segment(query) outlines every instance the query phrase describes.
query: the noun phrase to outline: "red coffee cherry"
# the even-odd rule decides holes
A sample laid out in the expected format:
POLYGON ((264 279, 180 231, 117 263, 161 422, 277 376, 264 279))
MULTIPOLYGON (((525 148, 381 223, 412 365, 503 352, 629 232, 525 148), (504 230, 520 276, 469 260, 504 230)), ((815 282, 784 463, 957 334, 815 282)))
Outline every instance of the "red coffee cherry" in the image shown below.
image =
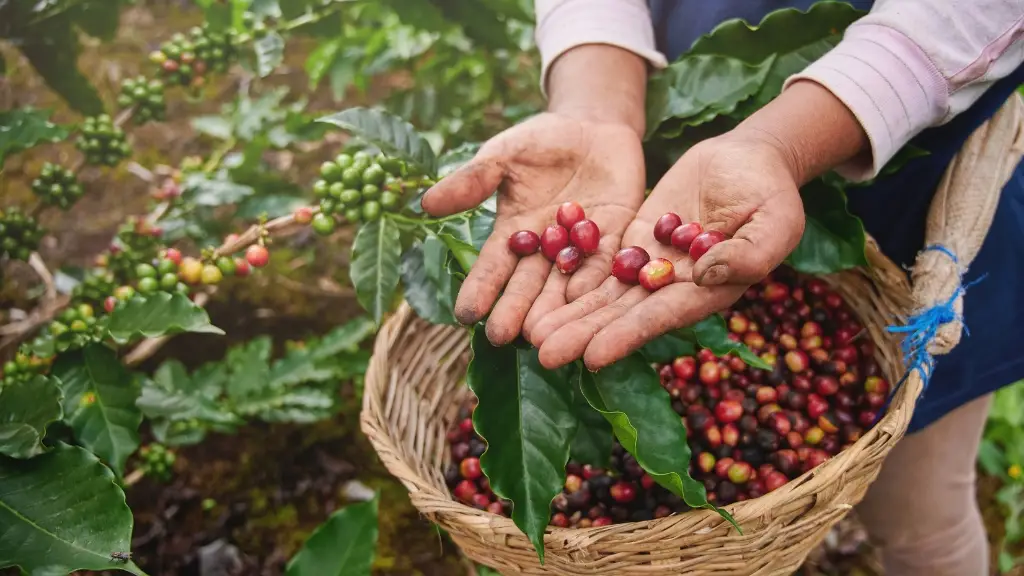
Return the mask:
POLYGON ((617 252, 613 258, 612 267, 612 275, 622 282, 629 284, 636 284, 639 282, 638 277, 641 268, 650 261, 650 256, 643 248, 636 246, 632 246, 621 249, 617 252))
POLYGON ((572 244, 580 249, 584 255, 589 255, 597 251, 600 238, 600 232, 598 226, 593 221, 584 219, 573 225, 570 231, 570 240, 572 244))
POLYGON ((650 261, 641 268, 638 275, 638 281, 644 288, 650 291, 655 291, 672 283, 675 278, 674 266, 670 260, 659 258, 650 261))
POLYGON ((575 246, 568 246, 559 251, 555 259, 555 266, 562 274, 570 275, 581 267, 583 260, 583 255, 579 248, 575 246))
POLYGON ((577 223, 585 219, 585 212, 582 206, 575 202, 569 201, 560 205, 557 211, 556 218, 558 224, 568 230, 572 228, 577 223))
POLYGON ((689 248, 689 254, 692 260, 696 261, 701 257, 714 245, 723 241, 727 238, 724 233, 717 231, 705 231, 694 238, 689 248))
POLYGON ((551 225, 544 230, 540 238, 541 250, 544 256, 553 263, 561 250, 569 245, 569 233, 567 229, 558 225, 551 225))
POLYGON ((672 235, 675 229, 682 225, 682 220, 677 214, 669 212, 659 218, 655 224, 653 231, 654 236, 657 241, 665 245, 670 245, 672 235))
POLYGON ((508 246, 511 251, 518 256, 523 257, 534 254, 540 249, 541 241, 540 237, 532 231, 528 230, 521 230, 510 235, 508 242, 508 246))
POLYGON ((684 252, 689 252, 690 247, 694 239, 703 232, 703 228, 699 222, 691 222, 678 227, 671 233, 670 240, 671 244, 678 249, 684 252))

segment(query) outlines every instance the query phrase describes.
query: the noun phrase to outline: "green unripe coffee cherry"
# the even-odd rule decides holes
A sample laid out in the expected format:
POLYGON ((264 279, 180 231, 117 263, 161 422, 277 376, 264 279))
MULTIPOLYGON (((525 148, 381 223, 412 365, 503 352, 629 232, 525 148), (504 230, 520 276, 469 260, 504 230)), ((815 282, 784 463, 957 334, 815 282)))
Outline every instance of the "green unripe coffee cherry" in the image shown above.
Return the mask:
POLYGON ((94 318, 94 310, 92 306, 88 304, 84 303, 77 307, 78 314, 81 318, 85 319, 94 318))
POLYGON ((345 189, 340 196, 340 200, 343 205, 347 207, 356 207, 362 199, 362 196, 358 190, 352 189, 345 189))
POLYGON ((149 294, 155 292, 159 289, 159 283, 154 277, 143 277, 138 281, 137 286, 138 291, 143 294, 149 294))
POLYGON ((322 213, 315 215, 311 223, 311 227, 317 234, 326 236, 332 233, 335 228, 335 222, 332 217, 322 213))
POLYGON ((68 326, 64 323, 56 321, 50 324, 49 331, 53 336, 58 337, 62 335, 68 331, 68 326))
POLYGON ((344 170, 341 176, 341 181, 345 186, 347 188, 355 188, 357 189, 362 186, 362 171, 357 169, 355 166, 344 170))
POLYGON ((349 154, 342 153, 337 156, 334 161, 338 165, 343 169, 346 169, 352 166, 354 159, 349 154))
POLYGON ((204 284, 213 285, 219 283, 223 278, 223 274, 218 266, 207 264, 203 266, 201 273, 201 282, 204 284))
POLYGON ((363 199, 368 200, 375 200, 379 198, 380 194, 380 187, 374 184, 365 184, 362 189, 362 195, 363 199))
POLYGON ((177 273, 177 264, 173 261, 169 259, 161 259, 158 264, 157 270, 160 274, 177 273))
POLYGON ((381 205, 375 201, 367 201, 362 206, 362 216, 363 220, 369 222, 378 219, 381 214, 381 205))
POLYGON ((177 286, 178 282, 177 274, 173 273, 167 273, 161 276, 160 283, 160 287, 163 289, 168 291, 173 289, 177 286))
POLYGON ((156 277, 157 273, 156 269, 152 265, 145 263, 141 263, 136 266, 135 271, 137 278, 152 278, 156 277))
POLYGON ((384 182, 386 174, 383 168, 378 165, 374 164, 368 167, 362 174, 362 179, 365 184, 373 184, 378 185, 384 182))
POLYGON ((344 214, 345 220, 351 223, 359 223, 361 219, 362 211, 358 208, 347 208, 344 214))
POLYGON ((342 168, 333 162, 323 162, 321 166, 320 171, 321 176, 328 182, 336 182, 341 178, 342 172, 342 168))
POLYGON ((120 286, 115 290, 114 294, 115 298, 122 301, 126 301, 132 298, 135 294, 135 289, 130 286, 120 286))
POLYGON ((80 333, 84 332, 88 330, 88 325, 84 321, 80 320, 75 320, 70 324, 70 328, 72 332, 80 333))
POLYGON ((313 191, 314 195, 318 198, 323 198, 327 197, 329 188, 329 183, 322 179, 320 180, 316 181, 313 187, 313 191))
POLYGON ((234 275, 236 271, 236 267, 235 263, 233 259, 225 256, 221 256, 216 261, 216 265, 224 275, 234 275))
POLYGON ((350 168, 357 171, 361 174, 370 167, 371 161, 367 156, 362 158, 356 158, 350 168))
POLYGON ((80 318, 76 309, 67 309, 61 313, 59 317, 60 320, 65 323, 69 323, 80 318))
POLYGON ((340 182, 337 182, 330 185, 328 194, 331 199, 340 200, 345 190, 345 186, 340 182))
POLYGON ((400 199, 398 195, 393 192, 385 191, 380 196, 380 204, 384 210, 391 210, 395 208, 398 204, 400 199))
POLYGON ((355 161, 370 161, 370 154, 365 151, 362 150, 355 152, 352 156, 355 161))
POLYGON ((320 211, 325 214, 331 214, 337 211, 337 200, 329 198, 320 201, 320 211))
POLYGON ((183 294, 187 296, 189 294, 190 290, 189 286, 184 283, 179 281, 174 288, 176 292, 183 294))
POLYGON ((403 172, 404 164, 401 160, 394 158, 389 158, 378 155, 377 162, 384 170, 384 171, 393 176, 401 176, 403 172))

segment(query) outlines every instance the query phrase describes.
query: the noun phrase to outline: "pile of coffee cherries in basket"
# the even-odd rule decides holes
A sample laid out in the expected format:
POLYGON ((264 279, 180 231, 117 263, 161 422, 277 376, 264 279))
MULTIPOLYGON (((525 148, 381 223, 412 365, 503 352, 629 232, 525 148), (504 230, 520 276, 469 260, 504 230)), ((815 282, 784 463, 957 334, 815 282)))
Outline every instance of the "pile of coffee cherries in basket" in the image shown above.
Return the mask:
MULTIPOLYGON (((511 252, 520 257, 530 256, 539 250, 563 274, 570 275, 580 268, 585 258, 598 250, 600 231, 596 223, 586 218, 585 210, 577 202, 567 202, 560 205, 556 213, 556 223, 547 227, 541 235, 529 230, 523 230, 513 233, 508 239, 508 247, 511 252)), ((672 261, 664 258, 652 259, 647 251, 638 246, 629 246, 621 249, 613 256, 612 275, 622 282, 633 285, 639 284, 649 291, 655 291, 675 281, 675 270, 672 261)), ((695 261, 705 254, 714 245, 726 239, 725 235, 718 231, 705 231, 699 222, 684 223, 678 214, 668 213, 659 218, 653 229, 654 238, 662 244, 674 247, 687 254, 695 261)))
MULTIPOLYGON (((735 356, 717 357, 706 348, 694 356, 684 356, 657 368, 661 382, 670 395, 672 406, 685 422, 692 454, 691 475, 706 486, 709 502, 722 505, 754 498, 773 491, 837 454, 871 427, 888 397, 889 387, 875 359, 875 349, 865 330, 841 296, 822 281, 780 267, 771 277, 747 290, 741 300, 724 313, 731 339, 744 343, 774 369, 770 371, 750 367, 735 356)), ((580 528, 656 518, 687 510, 685 503, 653 481, 616 441, 609 468, 601 469, 569 461, 564 492, 553 500, 551 525, 580 528)), ((475 433, 467 404, 449 435, 451 461, 444 476, 457 501, 498 514, 509 515, 510 505, 493 495, 477 460, 487 446, 475 433)))

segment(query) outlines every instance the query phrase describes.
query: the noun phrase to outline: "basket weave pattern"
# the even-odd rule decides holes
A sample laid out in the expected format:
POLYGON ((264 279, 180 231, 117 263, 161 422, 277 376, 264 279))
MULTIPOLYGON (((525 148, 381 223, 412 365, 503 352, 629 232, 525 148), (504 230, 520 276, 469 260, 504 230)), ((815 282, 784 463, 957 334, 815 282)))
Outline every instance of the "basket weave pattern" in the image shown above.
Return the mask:
MULTIPOLYGON (((532 546, 511 520, 453 501, 441 472, 449 457, 445 436, 468 392, 464 383, 469 357, 469 331, 458 327, 429 325, 404 304, 379 332, 366 378, 361 425, 387 468, 408 488, 412 503, 429 519, 443 527, 469 558, 507 574, 593 575, 598 574, 673 574, 704 575, 791 574, 845 514, 860 501, 879 472, 885 456, 906 431, 923 384, 918 372, 912 372, 881 421, 851 447, 782 487, 759 498, 725 506, 743 528, 742 536, 713 511, 697 510, 656 520, 583 529, 549 528, 545 536, 546 562, 542 567, 532 546)), ((1015 97, 973 135, 945 176, 932 205, 926 242, 951 246, 961 262, 923 252, 913 272, 914 291, 903 272, 883 255, 871 239, 867 244, 868 268, 823 277, 847 300, 876 345, 879 363, 890 382, 898 381, 905 369, 897 338, 884 330, 914 310, 947 300, 956 290, 960 266, 967 266, 982 243, 1005 179, 1024 154, 1024 105, 1015 97)), ((948 351, 959 339, 959 322, 952 322, 933 344, 936 354, 948 351)))

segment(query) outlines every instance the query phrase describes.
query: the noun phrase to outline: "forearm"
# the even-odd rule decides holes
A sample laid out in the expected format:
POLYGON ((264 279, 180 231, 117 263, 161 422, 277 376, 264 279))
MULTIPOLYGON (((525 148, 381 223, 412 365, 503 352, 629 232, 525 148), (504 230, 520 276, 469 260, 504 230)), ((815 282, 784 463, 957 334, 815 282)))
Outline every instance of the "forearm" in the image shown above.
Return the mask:
POLYGON ((735 130, 736 134, 765 139, 784 155, 797 183, 801 185, 841 164, 870 153, 868 138, 857 118, 835 95, 817 83, 805 80, 794 83, 778 97, 745 120, 735 130))
POLYGON ((647 65, 644 59, 630 51, 609 45, 589 44, 575 47, 564 53, 551 65, 548 75, 549 110, 581 119, 593 121, 625 124, 642 136, 645 124, 644 106, 647 77, 647 65))

